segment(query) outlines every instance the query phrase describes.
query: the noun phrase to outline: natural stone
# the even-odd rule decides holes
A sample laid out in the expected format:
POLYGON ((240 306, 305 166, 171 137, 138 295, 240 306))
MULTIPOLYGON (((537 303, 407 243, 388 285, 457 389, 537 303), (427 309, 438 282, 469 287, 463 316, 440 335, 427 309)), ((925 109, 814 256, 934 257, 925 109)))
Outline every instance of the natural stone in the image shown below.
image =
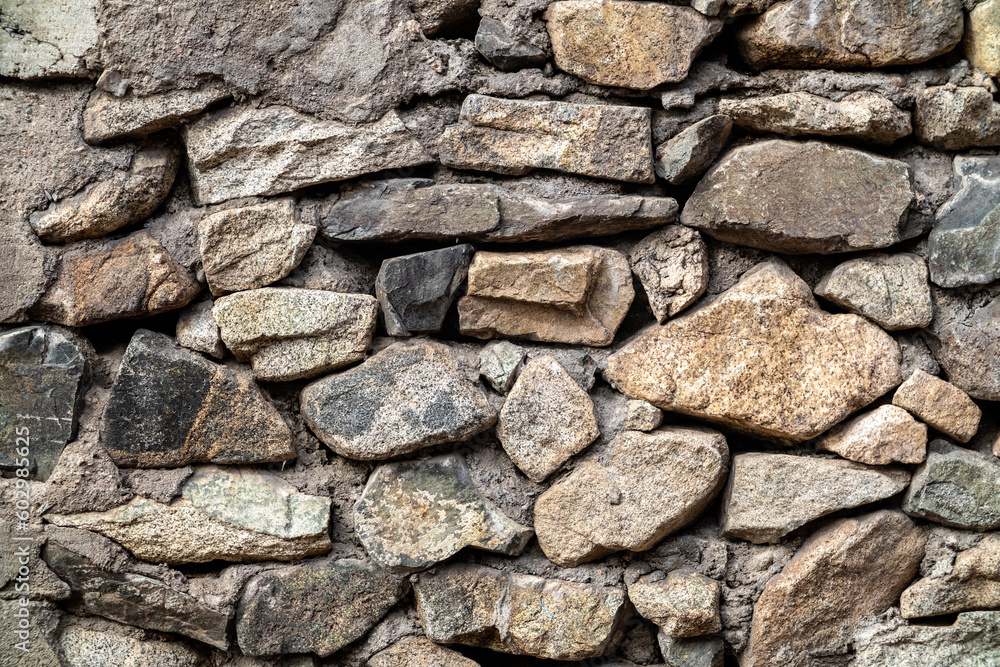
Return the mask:
POLYGON ((205 658, 195 648, 184 642, 155 639, 140 639, 118 632, 110 632, 104 629, 91 630, 81 626, 71 625, 62 632, 60 640, 60 651, 64 667, 91 667, 97 665, 115 665, 119 667, 202 667, 205 658))
POLYGON ((918 140, 935 147, 950 150, 957 150, 1000 145, 1000 104, 995 102, 990 91, 979 87, 957 87, 953 85, 929 87, 917 96, 914 117, 914 130, 918 140))
POLYGON ((56 8, 38 6, 31 2, 16 1, 4 4, 3 15, 0 19, 0 76, 33 79, 67 76, 86 76, 95 63, 100 35, 97 15, 100 4, 97 0, 65 0, 56 8))
POLYGON ((483 495, 472 479, 471 474, 463 459, 455 455, 446 455, 428 460, 387 464, 379 467, 369 479, 360 499, 354 506, 355 533, 372 559, 380 566, 392 572, 415 572, 444 560, 466 547, 517 556, 533 535, 533 531, 509 518, 483 495))
POLYGON ((48 283, 48 266, 50 258, 27 224, 11 221, 5 221, 0 226, 0 282, 4 287, 0 292, 0 323, 17 323, 27 320, 27 310, 35 304, 45 291, 48 283))
POLYGON ((893 404, 907 410, 920 420, 949 437, 963 443, 968 442, 977 432, 982 412, 966 393, 954 385, 931 375, 917 368, 910 376, 896 391, 892 400, 893 404))
POLYGON ((236 616, 236 632, 240 648, 247 655, 262 655, 312 653, 325 657, 365 635, 383 616, 405 596, 409 588, 406 579, 392 576, 372 564, 352 559, 319 561, 259 574, 247 583, 236 616))
POLYGON ((665 667, 723 667, 725 652, 725 646, 721 637, 693 638, 675 638, 660 630, 657 637, 657 642, 665 662, 665 667))
POLYGON ((754 609, 750 640, 740 662, 743 667, 768 667, 779 664, 789 667, 801 667, 812 664, 811 656, 847 653, 847 643, 863 617, 883 612, 896 602, 900 594, 916 573, 924 552, 925 538, 909 518, 898 512, 884 510, 856 518, 842 519, 817 532, 807 540, 779 574, 767 583, 754 609))
POLYGON ((625 430, 647 431, 652 431, 658 428, 661 424, 663 420, 663 411, 644 400, 628 400, 626 404, 627 416, 626 414, 625 430))
POLYGON ((567 460, 587 447, 600 434, 591 399, 568 374, 553 356, 532 357, 518 377, 500 412, 496 435, 513 461, 532 481, 541 482, 554 472, 567 460))
POLYGON ((466 97, 462 106, 459 123, 446 128, 438 144, 442 164, 455 168, 497 172, 502 174, 523 175, 537 168, 542 168, 595 177, 641 183, 654 183, 652 147, 650 141, 650 109, 642 107, 509 100, 473 94, 466 97))
POLYGON ((712 40, 722 27, 721 21, 708 18, 693 9, 658 3, 639 4, 617 0, 563 0, 550 4, 543 15, 552 44, 556 66, 593 84, 647 90, 664 83, 681 81, 687 76, 690 65, 698 51, 712 40))
POLYGON ((441 36, 440 33, 448 33, 461 30, 467 23, 478 19, 477 12, 479 5, 479 0, 413 0, 410 4, 410 8, 416 17, 424 34, 428 36, 441 36))
POLYGON ((892 667, 914 665, 947 665, 951 667, 973 667, 990 664, 1000 659, 1000 611, 960 613, 952 625, 910 625, 898 621, 885 625, 875 624, 864 628, 854 635, 855 667, 892 667))
POLYGON ((802 143, 783 140, 767 140, 734 149, 725 155, 701 180, 682 211, 680 221, 685 225, 697 228, 720 240, 783 253, 833 253, 886 247, 902 240, 900 229, 914 196, 909 169, 905 163, 854 149, 814 141, 802 143), (847 200, 841 195, 847 192, 853 193, 847 200))
POLYGON ((726 115, 717 114, 692 124, 670 139, 657 147, 654 166, 657 176, 674 185, 684 184, 701 175, 715 160, 728 141, 732 125, 732 119, 726 115))
POLYGON ((428 638, 439 643, 460 643, 518 655, 526 655, 555 660, 579 660, 602 655, 614 645, 628 605, 623 590, 591 584, 575 583, 523 574, 502 572, 485 566, 458 564, 413 576, 413 585, 420 622, 428 638))
POLYGON ((205 353, 220 359, 224 356, 225 350, 219 333, 219 329, 212 315, 213 301, 207 300, 193 304, 182 310, 179 316, 176 329, 176 342, 183 347, 205 353))
POLYGON ((139 558, 150 562, 171 564, 202 563, 218 560, 245 562, 265 560, 293 560, 330 551, 331 545, 328 531, 331 499, 301 493, 288 483, 266 471, 234 467, 203 466, 183 486, 181 497, 169 505, 138 497, 128 504, 108 511, 66 515, 46 514, 44 519, 54 525, 94 531, 114 540, 139 558))
POLYGON ((277 284, 281 286, 285 286, 345 293, 370 294, 374 296, 377 267, 365 257, 342 249, 332 249, 324 246, 317 242, 312 245, 297 268, 277 284))
POLYGON ((977 545, 958 554, 950 571, 943 576, 923 578, 914 583, 902 593, 900 604, 901 613, 904 618, 919 618, 982 609, 1000 607, 1000 578, 997 565, 1000 560, 1000 536, 988 533, 977 545))
POLYGON ((98 89, 93 92, 83 113, 83 138, 90 143, 99 143, 113 139, 121 139, 139 137, 180 125, 182 121, 201 112, 210 105, 229 96, 223 85, 207 84, 201 87, 192 89, 176 89, 141 97, 133 94, 120 96, 98 89))
POLYGON ((392 258, 383 262, 376 281, 376 294, 385 322, 387 333, 391 336, 405 336, 414 334, 439 331, 459 289, 465 280, 474 250, 471 245, 463 244, 445 248, 392 258))
POLYGON ((604 377, 629 397, 646 400, 661 408, 714 421, 746 433, 787 442, 799 442, 815 437, 900 383, 898 346, 888 334, 856 315, 829 315, 819 309, 807 285, 782 263, 772 260, 746 272, 737 284, 694 311, 645 332, 608 358, 604 377))
POLYGON ((296 456, 290 429, 252 381, 243 375, 178 346, 173 340, 162 334, 139 328, 126 350, 105 407, 102 442, 117 465, 136 467, 178 467, 193 463, 249 463, 287 460, 296 456))
POLYGON ((223 341, 240 361, 250 361, 256 378, 269 381, 290 380, 310 377, 351 364, 364 358, 370 346, 377 318, 377 304, 375 298, 366 294, 345 294, 325 291, 288 288, 262 288, 233 294, 217 299, 212 311, 223 341))
POLYGON ((904 469, 874 468, 850 461, 752 452, 733 456, 732 469, 723 503, 722 525, 725 536, 745 539, 757 544, 778 542, 785 535, 809 522, 839 510, 856 507, 886 499, 906 489, 911 477, 904 469))
POLYGON ((544 51, 526 40, 518 39, 510 34, 501 22, 485 15, 480 21, 475 38, 475 45, 478 52, 495 67, 506 72, 511 72, 530 67, 542 67, 547 59, 544 51))
POLYGON ((497 392, 506 393, 510 390, 517 376, 517 372, 526 356, 525 349, 508 341, 495 341, 484 347, 480 354, 480 373, 497 392))
POLYGON ((970 6, 965 25, 965 37, 964 44, 966 56, 972 66, 987 73, 991 78, 1000 76, 1000 9, 1000 3, 995 0, 986 0, 970 6))
POLYGON ((814 289, 816 295, 847 310, 867 317, 885 329, 892 331, 929 325, 933 317, 933 312, 926 264, 922 258, 914 254, 904 253, 891 255, 879 253, 850 260, 839 265, 826 275, 814 289))
POLYGON ((973 299, 955 299, 946 294, 932 291, 936 316, 929 329, 932 335, 929 342, 934 355, 950 382, 974 398, 992 401, 1000 401, 1000 297, 988 292, 973 299))
POLYGON ((817 449, 830 451, 850 460, 870 465, 887 465, 893 463, 918 464, 926 460, 927 426, 918 422, 905 410, 894 405, 883 405, 873 410, 859 415, 825 433, 816 443, 817 449))
POLYGON ((571 474, 557 482, 540 496, 535 506, 535 529, 542 549, 550 560, 564 567, 574 566, 620 550, 646 551, 666 536, 692 522, 722 489, 728 470, 728 449, 725 438, 718 432, 699 427, 667 427, 652 433, 626 431, 584 458, 571 474))
POLYGON ((492 426, 496 420, 496 413, 480 387, 473 383, 459 370, 457 360, 447 346, 436 342, 417 341, 410 343, 395 343, 355 367, 319 380, 307 386, 301 393, 301 412, 313 432, 328 446, 342 456, 362 460, 377 460, 403 455, 431 445, 464 440, 492 426))
POLYGON ((642 284, 654 315, 661 324, 696 301, 706 291, 709 276, 708 253, 700 234, 696 230, 680 225, 670 225, 651 234, 640 241, 629 251, 629 262, 633 272, 642 284))
POLYGON ((368 661, 368 667, 480 667, 477 663, 463 656, 459 653, 438 645, 424 637, 408 637, 399 641, 390 647, 372 656, 368 661))
POLYGON ((668 573, 665 577, 662 572, 654 572, 640 576, 637 580, 628 584, 628 595, 639 614, 657 624, 665 634, 673 638, 695 637, 720 632, 722 627, 719 611, 720 588, 718 583, 692 570, 679 570, 668 573))
POLYGON ((991 455, 956 447, 942 440, 936 440, 929 443, 927 459, 914 474, 903 503, 903 509, 908 514, 958 528, 980 531, 993 530, 1000 526, 1000 462, 991 455))

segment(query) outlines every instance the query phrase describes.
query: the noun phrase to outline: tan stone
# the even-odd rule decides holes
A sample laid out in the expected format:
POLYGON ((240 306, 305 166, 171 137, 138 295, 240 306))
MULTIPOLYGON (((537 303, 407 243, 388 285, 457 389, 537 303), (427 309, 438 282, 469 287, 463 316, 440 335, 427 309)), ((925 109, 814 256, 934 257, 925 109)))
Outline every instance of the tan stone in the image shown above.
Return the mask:
POLYGON ((903 618, 919 618, 975 610, 1000 607, 1000 535, 987 533, 977 545, 958 554, 950 571, 942 576, 929 576, 914 583, 901 594, 900 607, 903 618))
POLYGON ((579 313, 583 309, 601 258, 587 247, 570 249, 557 253, 500 253, 483 251, 476 253, 468 275, 468 293, 487 298, 504 299, 546 305, 579 313))
POLYGON ((995 101, 991 92, 985 88, 968 86, 950 85, 928 87, 917 96, 914 118, 914 128, 916 137, 920 142, 940 149, 959 150, 1000 145, 1000 104, 995 101))
POLYGON ((212 315, 213 301, 207 300, 190 305, 181 312, 176 326, 176 339, 178 344, 189 349, 196 350, 220 359, 224 356, 225 350, 219 333, 219 329, 212 315))
POLYGON ((436 644, 425 637, 407 637, 372 656, 367 663, 368 667, 479 667, 478 663, 461 655, 457 652, 436 644))
POLYGON ((965 54, 971 65, 985 72, 992 77, 1000 77, 1000 0, 987 0, 978 4, 968 13, 965 29, 965 54))
POLYGON ((662 572, 654 572, 642 576, 627 585, 629 597, 639 614, 657 624, 664 633, 674 638, 695 637, 720 632, 722 627, 719 609, 720 587, 717 582, 693 571, 681 570, 671 572, 664 577, 662 572))
POLYGON ((982 412, 966 393, 954 385, 931 375, 920 369, 916 369, 911 375, 897 390, 892 399, 893 404, 909 411, 916 417, 947 436, 963 443, 969 441, 977 432, 982 412))
POLYGON ((868 317, 888 331, 928 326, 933 318, 933 311, 926 263, 921 257, 908 253, 890 254, 878 253, 849 260, 837 266, 820 281, 814 289, 816 295, 848 310, 868 317))
POLYGON ((883 405, 871 411, 859 415, 827 432, 816 443, 817 449, 834 452, 849 460, 871 465, 886 465, 892 463, 918 464, 925 460, 927 443, 927 425, 918 422, 905 410, 894 405, 883 405))
POLYGON ((226 87, 222 84, 207 84, 198 89, 177 89, 142 97, 132 94, 127 94, 120 97, 100 89, 94 91, 87 103, 83 116, 85 140, 90 143, 98 143, 112 139, 138 137, 179 125, 184 119, 198 114, 211 104, 227 97, 226 87))

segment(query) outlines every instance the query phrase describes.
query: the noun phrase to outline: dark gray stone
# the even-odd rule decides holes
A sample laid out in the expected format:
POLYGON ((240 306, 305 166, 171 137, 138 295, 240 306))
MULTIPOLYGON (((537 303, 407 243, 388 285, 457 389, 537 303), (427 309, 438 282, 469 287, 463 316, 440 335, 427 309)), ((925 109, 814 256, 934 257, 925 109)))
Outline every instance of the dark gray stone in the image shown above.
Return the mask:
POLYGON ((690 125, 675 136, 657 147, 654 166, 657 176, 675 185, 684 184, 701 175, 717 157, 728 141, 733 122, 729 116, 717 114, 690 125))
POLYGON ((474 249, 471 245, 463 244, 446 248, 392 258, 384 261, 376 281, 376 293, 384 318, 388 334, 392 336, 406 336, 418 333, 439 331, 460 287, 465 280, 474 249))
POLYGON ((935 316, 930 328, 931 335, 928 339, 928 343, 937 361, 944 370, 948 380, 974 398, 992 401, 1000 401, 1000 297, 995 289, 985 289, 979 292, 966 294, 951 290, 931 290, 935 316))
POLYGON ((667 667, 722 667, 724 658, 724 645, 721 637, 676 638, 671 637, 660 631, 657 637, 657 641, 667 667))
POLYGON ((928 445, 927 459, 915 473, 903 502, 903 510, 908 514, 954 527, 979 531, 993 530, 1000 526, 1000 461, 991 455, 956 447, 942 440, 935 440, 928 445))
POLYGON ((518 39, 510 35, 502 23, 496 19, 485 17, 481 19, 475 39, 476 48, 482 56, 498 69, 509 72, 531 67, 541 67, 546 62, 546 55, 543 50, 525 40, 518 39))

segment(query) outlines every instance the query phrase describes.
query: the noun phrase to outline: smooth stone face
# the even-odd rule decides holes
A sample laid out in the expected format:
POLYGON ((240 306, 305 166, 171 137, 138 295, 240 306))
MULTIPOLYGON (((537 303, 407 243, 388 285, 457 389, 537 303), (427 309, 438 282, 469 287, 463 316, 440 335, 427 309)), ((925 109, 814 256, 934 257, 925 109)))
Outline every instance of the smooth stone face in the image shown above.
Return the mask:
POLYGON ((190 305, 180 313, 176 329, 176 342, 183 347, 205 353, 219 359, 225 355, 225 349, 220 336, 219 329, 212 315, 213 301, 207 300, 190 305))
POLYGON ((541 482, 554 472, 568 459, 581 451, 597 438, 600 434, 591 398, 570 376, 554 357, 546 355, 531 359, 519 375, 500 412, 497 428, 497 435, 505 450, 519 469, 535 482, 541 482))
POLYGON ((663 411, 656 407, 646 401, 640 400, 628 400, 626 404, 627 415, 626 415, 625 430, 648 431, 654 430, 660 426, 663 420, 663 411))
POLYGON ((620 550, 645 551, 670 534, 694 520, 723 487, 728 469, 728 448, 724 436, 710 429, 690 427, 666 427, 650 434, 627 430, 607 444, 587 455, 570 475, 557 482, 540 496, 535 506, 535 529, 542 549, 550 560, 564 567, 571 567, 620 550))
POLYGON ((374 655, 367 662, 368 667, 479 667, 478 663, 463 656, 457 652, 438 645, 424 637, 411 636, 403 639, 374 655))
POLYGON ((960 613, 954 624, 945 626, 911 625, 891 621, 884 625, 873 625, 860 630, 853 638, 857 667, 888 667, 934 665, 947 665, 951 667, 975 667, 1000 660, 1000 611, 960 613))
POLYGON ((531 67, 542 67, 547 60, 545 52, 530 42, 512 37, 500 21, 489 17, 482 17, 475 38, 475 44, 477 51, 495 67, 506 72, 510 72, 531 67))
POLYGON ((240 197, 277 194, 317 184, 351 178, 368 173, 428 163, 431 159, 393 110, 374 123, 357 126, 317 119, 284 106, 270 106, 262 108, 242 107, 209 114, 192 124, 184 126, 182 133, 187 151, 192 194, 198 205, 217 203, 240 197))
POLYGON ((769 667, 780 664, 790 667, 803 667, 810 664, 810 655, 826 655, 846 652, 846 638, 851 636, 863 617, 884 612, 893 604, 916 573, 924 553, 925 538, 909 518, 898 512, 884 510, 860 517, 836 521, 807 540, 779 574, 768 582, 755 606, 749 643, 740 661, 742 667, 769 667))
POLYGON ((900 603, 901 613, 904 618, 919 618, 982 609, 996 608, 1000 603, 1000 536, 988 533, 977 545, 958 554, 950 571, 940 576, 935 573, 914 583, 902 593, 900 603))
POLYGON ((301 393, 301 412, 312 431, 328 446, 340 455, 359 460, 378 460, 406 454, 432 445, 463 440, 492 426, 496 420, 496 413, 481 388, 465 377, 448 347, 439 343, 421 341, 410 343, 395 343, 352 369, 326 377, 307 386, 301 393))
POLYGON ((507 393, 513 385, 518 370, 526 355, 525 349, 508 341, 497 341, 487 345, 480 353, 480 373, 497 392, 507 393))
POLYGON ((717 582, 693 571, 679 570, 671 572, 664 577, 662 572, 647 573, 628 585, 628 596, 640 615, 656 623, 665 634, 673 638, 695 637, 720 632, 722 627, 719 611, 720 588, 717 582))
POLYGON ((655 158, 655 169, 657 176, 674 185, 684 184, 701 175, 715 160, 728 141, 733 121, 726 115, 717 114, 698 121, 657 147, 655 158))
POLYGON ((131 467, 178 467, 193 463, 251 463, 288 460, 296 456, 290 429, 253 382, 243 375, 180 347, 167 336, 140 328, 133 337, 126 351, 105 408, 102 436, 102 442, 117 465, 131 467))
POLYGON ((849 460, 871 465, 887 465, 893 463, 920 464, 926 459, 927 425, 918 422, 905 410, 894 405, 883 405, 869 412, 864 413, 830 430, 816 442, 817 449, 833 452, 849 460))
POLYGON ((925 88, 917 97, 914 118, 914 128, 917 139, 923 143, 942 149, 957 150, 1000 145, 1000 104, 996 103, 988 90, 977 87, 957 87, 949 85, 925 88))
POLYGON ((112 139, 135 138, 180 125, 183 120, 199 113, 212 104, 229 96, 224 85, 209 83, 199 88, 171 90, 165 92, 142 97, 131 94, 120 96, 101 90, 94 90, 83 113, 84 139, 89 143, 99 143, 112 139))
POLYGON ((214 295, 263 287, 287 276, 300 262, 309 248, 316 233, 316 227, 298 222, 293 199, 284 199, 246 207, 221 211, 204 217, 199 224, 199 245, 206 278, 214 295))
POLYGON ((115 665, 119 667, 201 667, 204 663, 204 656, 187 643, 178 641, 142 640, 123 634, 90 630, 80 626, 71 625, 63 631, 60 640, 60 651, 65 667, 91 667, 95 665, 115 665))
POLYGON ((898 344, 885 332, 855 315, 829 315, 819 309, 807 285, 782 263, 772 260, 747 271, 736 285, 692 312, 644 332, 609 358, 603 376, 628 397, 646 400, 663 409, 708 419, 756 436, 797 443, 816 436, 900 383, 898 344))
POLYGON ((932 323, 930 330, 933 335, 930 342, 935 357, 951 382, 974 398, 992 401, 1000 401, 1000 297, 980 299, 968 302, 949 301, 940 296, 934 298, 935 304, 935 319, 932 323))
POLYGON ((34 477, 43 481, 49 478, 65 446, 75 435, 79 408, 85 381, 89 372, 86 354, 71 337, 51 327, 34 326, 10 330, 0 334, 0 444, 0 469, 11 471, 20 467, 17 462, 27 458, 34 477))
POLYGON ((906 381, 897 390, 893 397, 893 404, 907 410, 919 419, 949 437, 961 443, 968 442, 977 432, 982 412, 966 393, 954 385, 931 375, 917 368, 906 381))
POLYGON ((5 3, 3 16, 0 20, 0 76, 33 79, 72 76, 86 76, 97 54, 100 35, 97 16, 100 3, 96 0, 67 0, 56 6, 38 6, 30 2, 5 3))
POLYGON ((905 163, 854 149, 818 142, 795 142, 783 140, 764 140, 732 150, 702 178, 681 213, 680 223, 699 229, 720 240, 782 253, 834 253, 885 247, 901 241, 900 229, 914 196, 909 169, 905 163), (853 197, 846 199, 841 194, 851 192, 853 197))
POLYGON ((972 66, 987 73, 991 77, 1000 76, 1000 3, 996 0, 986 0, 975 5, 968 13, 965 28, 965 41, 964 46, 966 56, 972 66))
POLYGON ((474 250, 471 245, 464 244, 455 246, 383 260, 376 282, 376 293, 385 321, 387 332, 390 336, 400 336, 439 331, 459 289, 465 280, 474 250))
POLYGON ((26 223, 6 220, 0 227, 0 283, 5 287, 0 292, 0 323, 18 323, 27 320, 27 310, 35 304, 45 291, 48 283, 47 265, 51 263, 50 257, 26 223))
POLYGON ((647 108, 633 107, 510 100, 472 94, 463 102, 459 123, 445 129, 438 146, 442 164, 459 169, 472 169, 521 176, 538 167, 599 178, 641 183, 654 183, 652 146, 650 140, 650 112, 647 108))
POLYGON ((428 638, 439 643, 459 643, 517 655, 529 655, 550 660, 579 660, 602 655, 610 649, 626 613, 626 597, 623 590, 591 584, 575 583, 523 574, 503 572, 485 566, 457 564, 412 576, 419 620, 428 638))
POLYGON ((747 540, 757 544, 778 542, 783 536, 811 521, 839 510, 856 507, 888 498, 906 489, 911 477, 906 470, 870 467, 849 461, 779 454, 745 453, 733 457, 732 470, 725 496, 721 523, 725 536, 747 540))
POLYGON ((563 310, 579 312, 583 309, 597 270, 598 259, 587 247, 567 249, 561 252, 525 253, 496 253, 483 251, 476 254, 469 278, 468 293, 485 298, 509 300, 550 306, 563 310))
POLYGON ((889 331, 928 326, 933 315, 927 268, 923 259, 915 254, 900 254, 875 254, 850 260, 839 265, 824 277, 814 290, 816 295, 841 307, 867 317, 889 331))
POLYGON ((629 261, 632 271, 642 284, 654 315, 661 324, 696 301, 707 288, 709 276, 709 265, 707 249, 698 231, 679 225, 670 225, 649 235, 637 243, 629 253, 629 261))
POLYGON ((46 514, 45 521, 59 526, 81 528, 97 532, 116 541, 140 559, 156 563, 180 564, 209 562, 215 560, 246 562, 266 560, 293 560, 330 551, 331 546, 328 530, 330 515, 330 499, 301 493, 288 483, 266 471, 233 467, 203 466, 185 483, 180 498, 168 505, 139 497, 127 504, 108 511, 66 515, 46 514))
POLYGON ((725 652, 725 646, 721 637, 695 638, 673 638, 661 630, 657 637, 657 643, 665 662, 666 667, 723 667, 725 652))
POLYGON ((903 509, 908 514, 958 528, 980 531, 993 530, 1000 526, 1000 462, 993 456, 956 447, 941 439, 930 442, 926 462, 917 469, 903 503, 903 509))
POLYGON ((473 482, 467 466, 459 456, 447 455, 428 460, 396 463, 380 466, 372 475, 354 509, 355 533, 372 559, 380 566, 392 572, 407 573, 421 570, 450 557, 467 546, 508 555, 518 555, 533 535, 533 531, 509 518, 483 495, 473 482))
POLYGON ((639 4, 618 0, 564 0, 550 4, 543 15, 552 45, 556 66, 593 84, 647 90, 663 83, 683 81, 686 77, 691 63, 698 51, 712 40, 721 28, 721 21, 707 18, 693 9, 658 3, 639 4))
POLYGON ((365 635, 394 606, 405 596, 409 588, 406 579, 390 575, 373 564, 352 559, 318 561, 263 573, 247 582, 236 616, 236 632, 239 645, 244 654, 253 656, 262 655, 312 653, 325 657, 365 635))

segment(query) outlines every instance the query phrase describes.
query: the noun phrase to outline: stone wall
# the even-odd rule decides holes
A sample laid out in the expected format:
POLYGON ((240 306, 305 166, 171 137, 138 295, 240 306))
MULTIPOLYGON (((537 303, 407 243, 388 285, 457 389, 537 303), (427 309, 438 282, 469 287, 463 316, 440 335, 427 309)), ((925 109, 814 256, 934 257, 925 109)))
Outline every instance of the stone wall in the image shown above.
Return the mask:
POLYGON ((798 0, 328 0, 0 0, 0 664, 4 667, 455 667, 529 665, 717 667, 979 667, 1000 661, 1000 156, 1000 103, 1000 0, 838 1, 798 0))

